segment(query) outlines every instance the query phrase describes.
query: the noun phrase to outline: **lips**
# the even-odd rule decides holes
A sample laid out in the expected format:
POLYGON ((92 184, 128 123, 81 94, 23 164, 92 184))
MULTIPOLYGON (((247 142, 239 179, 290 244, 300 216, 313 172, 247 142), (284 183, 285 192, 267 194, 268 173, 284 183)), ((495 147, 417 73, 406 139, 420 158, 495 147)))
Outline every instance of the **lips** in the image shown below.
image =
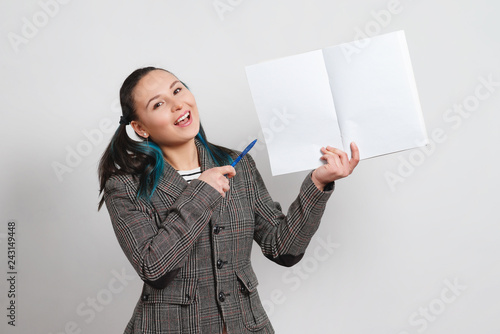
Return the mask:
POLYGON ((187 111, 175 121, 174 125, 183 125, 190 121, 190 111, 187 111))

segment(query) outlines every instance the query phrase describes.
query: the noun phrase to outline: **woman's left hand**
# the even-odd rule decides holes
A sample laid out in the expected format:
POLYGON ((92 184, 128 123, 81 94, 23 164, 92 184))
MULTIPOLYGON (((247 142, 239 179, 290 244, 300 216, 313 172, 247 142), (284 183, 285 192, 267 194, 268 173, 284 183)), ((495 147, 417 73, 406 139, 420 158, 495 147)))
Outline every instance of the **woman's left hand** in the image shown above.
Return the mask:
POLYGON ((326 148, 322 148, 321 151, 323 154, 322 159, 327 163, 314 170, 312 175, 312 179, 318 189, 323 190, 326 185, 336 180, 346 177, 351 174, 359 162, 359 150, 356 144, 353 141, 350 146, 351 152, 351 158, 350 160, 345 152, 336 148, 328 146, 326 148))

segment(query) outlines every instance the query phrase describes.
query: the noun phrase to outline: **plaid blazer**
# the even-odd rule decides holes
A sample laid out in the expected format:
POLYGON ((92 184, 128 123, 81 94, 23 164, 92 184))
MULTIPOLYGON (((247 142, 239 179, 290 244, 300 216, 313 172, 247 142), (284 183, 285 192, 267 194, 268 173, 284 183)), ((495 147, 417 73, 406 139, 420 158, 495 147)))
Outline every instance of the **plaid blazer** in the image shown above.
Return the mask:
MULTIPOLYGON (((250 261, 253 239, 257 242, 265 256, 280 265, 291 266, 301 259, 313 235, 317 229, 327 201, 333 191, 333 182, 327 191, 319 191, 308 174, 301 187, 298 197, 291 205, 287 215, 283 214, 280 205, 272 200, 251 156, 247 155, 236 165, 236 176, 230 179, 230 189, 224 197, 208 184, 197 179, 187 183, 167 162, 161 180, 150 202, 137 199, 138 179, 129 175, 113 176, 106 182, 104 198, 119 244, 141 279, 145 282, 142 293, 124 333, 137 334, 221 333, 225 322, 228 333, 275 333, 260 301, 257 290, 258 282, 250 261)), ((208 153, 200 143, 196 142, 202 171, 214 167, 208 153)))

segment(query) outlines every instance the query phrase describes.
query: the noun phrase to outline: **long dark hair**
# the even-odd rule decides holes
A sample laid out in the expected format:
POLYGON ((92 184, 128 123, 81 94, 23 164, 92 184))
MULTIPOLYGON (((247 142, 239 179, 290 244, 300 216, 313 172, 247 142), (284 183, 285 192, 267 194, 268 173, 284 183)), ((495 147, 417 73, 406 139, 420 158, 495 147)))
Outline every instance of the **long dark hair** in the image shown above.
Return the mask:
MULTIPOLYGON (((103 154, 99 164, 98 171, 100 186, 99 194, 102 195, 107 181, 112 175, 132 175, 138 177, 139 181, 139 186, 137 197, 149 200, 153 194, 158 184, 164 168, 164 161, 162 152, 159 146, 155 143, 151 141, 145 142, 138 142, 130 138, 126 131, 126 125, 138 118, 133 97, 133 92, 136 86, 141 79, 150 72, 154 70, 161 70, 172 73, 164 69, 153 67, 147 67, 134 70, 125 80, 120 90, 120 102, 122 110, 122 115, 120 120, 120 124, 103 154)), ((209 143, 206 138, 203 128, 200 123, 200 130, 196 137, 208 151, 215 164, 220 166, 232 163, 231 152, 229 149, 209 143)), ((99 210, 104 203, 104 196, 102 196, 98 205, 99 210)), ((187 88, 187 84, 181 83, 187 88)))

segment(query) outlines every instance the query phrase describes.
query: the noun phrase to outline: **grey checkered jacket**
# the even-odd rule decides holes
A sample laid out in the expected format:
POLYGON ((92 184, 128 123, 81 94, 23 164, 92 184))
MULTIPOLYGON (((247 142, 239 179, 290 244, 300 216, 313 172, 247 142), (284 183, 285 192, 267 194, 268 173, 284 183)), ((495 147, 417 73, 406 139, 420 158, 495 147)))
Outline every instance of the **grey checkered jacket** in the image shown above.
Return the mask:
MULTIPOLYGON (((137 334, 221 333, 225 323, 228 333, 275 333, 260 300, 257 290, 258 282, 250 261, 253 239, 257 242, 265 256, 280 265, 292 266, 301 259, 313 235, 317 229, 327 201, 333 191, 333 184, 324 192, 318 190, 308 174, 301 187, 298 197, 291 205, 287 215, 283 214, 280 205, 272 200, 251 157, 247 155, 236 166, 236 176, 230 179, 230 189, 224 198, 208 184, 197 179, 187 183, 170 165, 166 164, 163 176, 150 202, 137 199, 138 180, 131 176, 112 176, 105 185, 104 198, 118 241, 125 254, 144 283, 142 293, 124 333, 137 334)), ((214 166, 206 150, 196 141, 202 171, 214 166)))

